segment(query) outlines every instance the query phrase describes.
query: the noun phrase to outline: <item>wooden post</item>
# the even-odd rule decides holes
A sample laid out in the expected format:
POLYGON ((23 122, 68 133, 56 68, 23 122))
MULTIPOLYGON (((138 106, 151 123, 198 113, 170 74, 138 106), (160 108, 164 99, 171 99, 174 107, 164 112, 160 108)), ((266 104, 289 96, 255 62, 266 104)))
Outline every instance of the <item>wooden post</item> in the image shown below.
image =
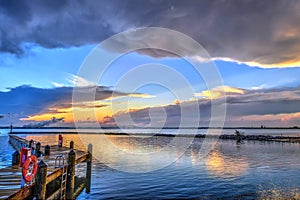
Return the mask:
POLYGON ((58 147, 62 147, 63 145, 63 138, 61 134, 59 134, 58 147))
POLYGON ((42 156, 41 155, 41 149, 40 151, 41 147, 41 143, 39 142, 37 142, 36 145, 36 150, 35 155, 38 157, 42 156))
POLYGON ((29 148, 35 147, 34 146, 34 142, 35 141, 31 140, 29 142, 29 148))
POLYGON ((75 184, 75 168, 76 154, 74 150, 71 150, 68 155, 68 173, 67 180, 66 191, 66 199, 73 199, 74 188, 75 184))
POLYGON ((15 151, 12 155, 12 165, 16 165, 20 163, 20 153, 17 151, 15 151))
POLYGON ((50 155, 50 146, 48 145, 45 146, 45 152, 44 150, 45 156, 50 155))
POLYGON ((71 141, 70 144, 70 149, 74 149, 74 141, 71 141))
POLYGON ((35 179, 35 192, 37 196, 37 199, 41 199, 44 200, 46 197, 46 188, 47 170, 48 166, 47 165, 42 159, 38 164, 38 168, 37 173, 35 179))
POLYGON ((86 177, 86 193, 90 193, 91 182, 91 178, 92 164, 92 144, 89 144, 88 147, 88 154, 89 154, 86 163, 87 161, 86 177))

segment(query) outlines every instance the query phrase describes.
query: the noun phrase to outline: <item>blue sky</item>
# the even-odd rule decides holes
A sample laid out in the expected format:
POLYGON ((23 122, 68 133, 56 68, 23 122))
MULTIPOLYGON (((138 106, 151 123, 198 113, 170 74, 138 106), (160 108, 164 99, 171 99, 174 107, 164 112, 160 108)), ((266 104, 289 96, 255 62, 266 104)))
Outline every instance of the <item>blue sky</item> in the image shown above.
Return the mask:
MULTIPOLYGON (((49 121, 53 117, 66 119, 55 125, 72 126, 74 121, 72 111, 78 109, 82 110, 81 122, 98 122, 104 125, 116 125, 114 117, 120 117, 130 114, 138 126, 149 126, 149 113, 151 108, 155 114, 160 109, 164 109, 167 117, 165 124, 171 126, 178 126, 181 115, 178 111, 178 106, 188 107, 193 102, 197 102, 204 117, 198 124, 205 126, 210 119, 210 104, 227 96, 227 111, 225 126, 259 126, 263 124, 270 126, 289 126, 300 125, 299 95, 300 79, 300 49, 299 2, 291 1, 285 4, 278 0, 271 3, 254 0, 240 3, 229 1, 191 1, 184 3, 177 1, 156 2, 145 1, 145 5, 137 1, 132 2, 128 1, 90 1, 79 6, 78 2, 67 1, 55 4, 38 2, 0 2, 0 71, 0 126, 12 123, 19 126, 49 121), (127 53, 112 63, 97 83, 79 75, 79 71, 84 61, 98 44, 115 34, 140 27, 161 27, 175 30, 187 35, 204 47, 213 60, 222 78, 223 85, 216 84, 212 89, 207 86, 205 80, 185 58, 175 57, 167 53, 148 50, 127 53), (87 101, 72 105, 72 91, 76 82, 83 89, 95 88, 97 97, 94 102, 87 101), (143 72, 118 85, 123 77, 148 64, 143 72), (191 83, 192 93, 187 91, 184 81, 191 83), (154 83, 162 79, 166 85, 154 83), (22 7, 22 11, 18 13, 12 11, 22 7), (141 84, 145 81, 151 81, 153 77, 153 83, 141 84), (179 101, 177 94, 183 94, 179 101), (279 7, 283 12, 278 12, 279 7), (176 79, 176 74, 181 77, 176 79)), ((180 41, 170 40, 157 36, 153 43, 165 43, 176 46, 180 41)), ((108 57, 116 52, 111 49, 102 49, 108 57)), ((157 125, 160 118, 153 117, 152 125, 157 125)), ((203 68, 210 67, 199 60, 198 65, 203 68)), ((193 59, 195 55, 188 55, 193 59)), ((124 121, 124 125, 130 122, 124 121)))
MULTIPOLYGON (((0 55, 1 63, 0 61, 1 72, 0 76, 1 80, 1 91, 6 91, 11 88, 23 85, 30 85, 34 87, 45 88, 55 87, 55 83, 65 85, 72 85, 69 81, 71 74, 76 75, 83 61, 97 45, 88 45, 81 47, 76 47, 52 49, 46 49, 42 47, 35 46, 27 55, 23 55, 19 57, 14 55, 5 53, 0 55)), ((265 68, 255 67, 231 61, 216 60, 215 63, 223 79, 225 85, 229 85, 235 87, 239 87, 247 89, 256 88, 291 87, 299 86, 300 82, 299 76, 300 72, 300 67, 286 68, 265 68)), ((134 53, 122 57, 111 65, 110 70, 102 79, 102 85, 109 86, 113 86, 125 72, 139 65, 150 63, 158 63, 170 66, 174 69, 179 71, 183 76, 188 77, 190 82, 194 84, 202 77, 197 76, 192 67, 189 67, 189 63, 183 59, 175 58, 154 58, 134 53)))
POLYGON ((19 86, 22 85, 31 85, 35 87, 48 88, 54 86, 53 82, 64 84, 71 84, 66 81, 68 74, 76 74, 81 64, 90 51, 96 46, 94 45, 89 45, 81 47, 76 47, 51 49, 47 49, 42 47, 36 46, 32 48, 28 54, 17 56, 13 54, 9 54, 5 53, 0 55, 0 62, 1 72, 0 76, 1 80, 1 91, 6 90, 6 88, 19 86))

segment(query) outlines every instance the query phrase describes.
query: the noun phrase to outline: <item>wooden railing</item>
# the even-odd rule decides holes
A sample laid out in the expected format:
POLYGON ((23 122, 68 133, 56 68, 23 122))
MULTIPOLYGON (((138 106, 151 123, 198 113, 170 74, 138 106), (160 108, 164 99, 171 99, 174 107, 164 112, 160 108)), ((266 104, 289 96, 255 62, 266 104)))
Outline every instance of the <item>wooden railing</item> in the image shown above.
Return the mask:
MULTIPOLYGON (((92 148, 92 145, 89 145, 89 152, 81 156, 76 159, 76 155, 74 151, 75 150, 71 150, 68 155, 68 165, 64 167, 67 168, 68 172, 67 182, 66 189, 66 199, 73 199, 82 191, 85 186, 88 193, 90 191, 91 173, 92 148), (80 187, 75 191, 75 166, 80 163, 84 163, 82 162, 87 162, 86 177, 86 183, 80 187)), ((63 170, 63 168, 60 168, 51 173, 52 174, 47 175, 47 165, 39 165, 39 168, 38 173, 40 170, 40 175, 36 176, 35 182, 39 186, 35 188, 35 192, 37 196, 38 199, 46 199, 46 186, 51 182, 62 176, 63 170)), ((52 194, 49 199, 56 196, 60 192, 60 188, 54 192, 52 194)))

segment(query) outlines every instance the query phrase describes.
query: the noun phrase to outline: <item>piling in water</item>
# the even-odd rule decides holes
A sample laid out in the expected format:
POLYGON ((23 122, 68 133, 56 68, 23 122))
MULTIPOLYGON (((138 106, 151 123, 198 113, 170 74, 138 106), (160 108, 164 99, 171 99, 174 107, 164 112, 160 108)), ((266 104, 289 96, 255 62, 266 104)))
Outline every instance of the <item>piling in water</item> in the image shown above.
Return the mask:
POLYGON ((35 154, 38 158, 39 157, 42 155, 41 149, 40 151, 41 147, 41 143, 39 142, 37 142, 36 145, 36 150, 35 154))
POLYGON ((86 193, 90 193, 91 182, 91 178, 92 162, 92 144, 89 144, 88 147, 88 154, 89 154, 86 163, 87 161, 86 177, 86 193))
POLYGON ((68 199, 73 199, 74 188, 75 184, 75 177, 74 179, 75 173, 75 168, 76 154, 74 150, 71 150, 68 155, 68 171, 66 190, 67 190, 66 197, 68 199))
POLYGON ((74 141, 71 141, 70 144, 70 149, 74 149, 74 141))
POLYGON ((35 141, 31 140, 29 142, 29 148, 35 147, 34 146, 34 142, 35 141))
POLYGON ((17 151, 15 151, 12 155, 12 165, 16 165, 19 164, 20 160, 20 153, 17 151))
POLYGON ((59 134, 58 147, 62 147, 63 143, 63 138, 61 134, 59 134))
POLYGON ((38 170, 35 179, 35 192, 37 196, 35 197, 38 199, 40 199, 44 200, 46 197, 46 190, 47 172, 48 167, 47 165, 42 159, 38 164, 38 170))
POLYGON ((44 150, 45 156, 50 155, 50 146, 48 145, 45 146, 45 152, 44 150))

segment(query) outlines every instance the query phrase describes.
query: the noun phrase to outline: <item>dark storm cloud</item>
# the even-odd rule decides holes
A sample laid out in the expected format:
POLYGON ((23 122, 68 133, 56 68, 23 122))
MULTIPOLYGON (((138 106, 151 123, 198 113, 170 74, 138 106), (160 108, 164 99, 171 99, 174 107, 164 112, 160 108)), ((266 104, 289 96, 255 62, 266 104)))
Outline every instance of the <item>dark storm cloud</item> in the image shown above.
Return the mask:
POLYGON ((270 89, 246 91, 244 95, 233 96, 227 97, 227 104, 228 114, 231 116, 241 117, 247 115, 265 115, 270 114, 274 115, 284 113, 291 113, 300 112, 300 87, 288 88, 287 86, 286 88, 270 89))
MULTIPOLYGON (((116 33, 136 27, 146 27, 153 26, 169 28, 183 32, 201 43, 212 57, 226 57, 242 61, 254 61, 264 64, 274 64, 282 62, 292 62, 299 61, 300 43, 300 1, 294 0, 279 0, 265 1, 257 0, 235 1, 220 0, 216 1, 206 0, 199 1, 195 0, 185 1, 180 0, 164 1, 156 0, 138 1, 140 0, 74 1, 65 0, 61 1, 50 1, 26 0, 22 1, 12 0, 1 0, 0 5, 0 51, 21 54, 26 48, 22 43, 29 43, 38 44, 47 48, 77 46, 94 43, 98 43, 116 33)), ((142 51, 152 56, 164 56, 164 52, 142 51)))

